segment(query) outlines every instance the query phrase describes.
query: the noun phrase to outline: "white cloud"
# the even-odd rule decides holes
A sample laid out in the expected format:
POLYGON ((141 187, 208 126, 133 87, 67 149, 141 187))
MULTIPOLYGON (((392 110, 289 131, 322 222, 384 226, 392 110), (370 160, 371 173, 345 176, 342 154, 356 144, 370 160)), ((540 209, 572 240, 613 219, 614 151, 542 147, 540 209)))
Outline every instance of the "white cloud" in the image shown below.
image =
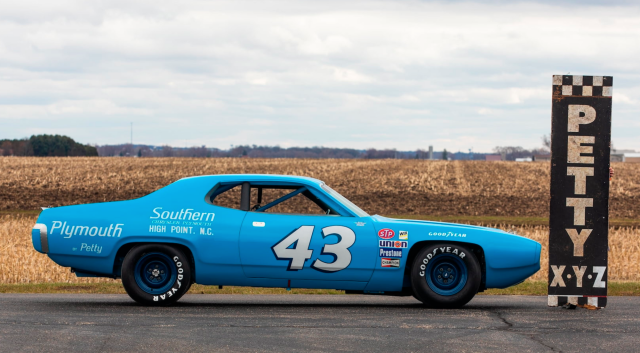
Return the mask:
POLYGON ((332 0, 312 2, 274 0, 268 1, 111 1, 102 3, 71 0, 44 1, 0 2, 0 138, 22 137, 34 131, 65 133, 82 142, 117 143, 128 140, 128 125, 133 120, 136 143, 191 143, 226 148, 231 144, 254 144, 414 149, 434 145, 435 149, 489 151, 496 145, 514 144, 537 148, 542 134, 549 134, 551 75, 561 73, 614 75, 613 139, 617 147, 639 149, 640 126, 635 122, 640 111, 636 97, 640 94, 640 45, 640 9, 625 0, 606 7, 568 1, 508 2, 338 1, 332 0))
POLYGON ((349 69, 333 67, 333 77, 338 81, 352 83, 368 83, 372 81, 372 79, 353 70, 349 69))

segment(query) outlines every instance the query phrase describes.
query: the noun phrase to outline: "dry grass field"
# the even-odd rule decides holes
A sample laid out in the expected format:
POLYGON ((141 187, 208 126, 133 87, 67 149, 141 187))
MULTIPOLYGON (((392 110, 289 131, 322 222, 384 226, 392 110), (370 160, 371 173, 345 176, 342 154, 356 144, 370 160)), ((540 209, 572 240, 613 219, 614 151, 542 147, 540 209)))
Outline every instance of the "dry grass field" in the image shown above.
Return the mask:
MULTIPOLYGON (((300 175, 319 178, 371 214, 440 215, 548 217, 549 163, 539 163, 401 160, 349 160, 253 159, 231 158, 218 159, 192 158, 52 158, 0 157, 0 210, 37 209, 41 206, 52 206, 131 199, 145 195, 183 177, 210 174, 256 173, 300 175)), ((620 219, 640 219, 640 164, 615 164, 616 176, 612 184, 610 217, 620 219)))
MULTIPOLYGON (((69 270, 53 263, 46 255, 37 253, 32 247, 30 231, 35 221, 33 216, 5 215, 0 217, 0 248, 0 284, 23 283, 81 283, 114 282, 110 279, 76 278, 69 270)), ((632 227, 612 228, 610 232, 609 273, 609 281, 640 281, 640 229, 632 227)), ((528 280, 532 281, 546 281, 548 262, 547 246, 548 228, 544 226, 514 226, 498 225, 498 227, 540 242, 542 246, 541 270, 528 280)))

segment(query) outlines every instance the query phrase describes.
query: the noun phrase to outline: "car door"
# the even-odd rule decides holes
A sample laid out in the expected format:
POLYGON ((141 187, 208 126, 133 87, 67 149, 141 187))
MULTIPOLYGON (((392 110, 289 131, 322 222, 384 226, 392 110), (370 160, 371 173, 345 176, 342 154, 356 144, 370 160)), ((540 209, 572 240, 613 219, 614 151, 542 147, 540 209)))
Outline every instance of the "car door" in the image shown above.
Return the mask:
POLYGON ((369 280, 375 267, 376 253, 378 247, 376 234, 371 220, 367 217, 348 217, 336 215, 313 215, 248 212, 243 222, 240 233, 240 254, 243 270, 246 276, 256 278, 270 278, 365 282, 369 280))

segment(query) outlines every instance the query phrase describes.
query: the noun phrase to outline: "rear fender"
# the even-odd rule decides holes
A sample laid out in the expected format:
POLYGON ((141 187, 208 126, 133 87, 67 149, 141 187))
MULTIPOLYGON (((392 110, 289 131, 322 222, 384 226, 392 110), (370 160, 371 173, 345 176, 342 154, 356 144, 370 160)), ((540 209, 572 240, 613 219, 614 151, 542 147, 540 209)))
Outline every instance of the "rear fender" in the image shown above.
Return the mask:
POLYGON ((165 237, 159 242, 157 236, 128 236, 119 240, 110 247, 110 252, 99 256, 93 256, 74 254, 56 254, 52 253, 48 254, 50 258, 60 266, 73 268, 75 272, 87 273, 107 277, 117 278, 121 277, 121 270, 122 262, 128 251, 136 245, 145 244, 163 244, 175 246, 181 249, 190 259, 192 266, 195 272, 195 256, 192 250, 195 248, 194 244, 182 238, 174 237, 165 237))
POLYGON ((160 244, 173 246, 184 252, 189 260, 191 267, 192 271, 192 281, 195 282, 196 266, 196 262, 190 247, 183 244, 170 242, 136 242, 134 241, 123 244, 117 251, 114 259, 113 266, 113 273, 115 278, 121 278, 122 272, 122 266, 124 259, 129 251, 136 246, 141 245, 156 244, 160 244))

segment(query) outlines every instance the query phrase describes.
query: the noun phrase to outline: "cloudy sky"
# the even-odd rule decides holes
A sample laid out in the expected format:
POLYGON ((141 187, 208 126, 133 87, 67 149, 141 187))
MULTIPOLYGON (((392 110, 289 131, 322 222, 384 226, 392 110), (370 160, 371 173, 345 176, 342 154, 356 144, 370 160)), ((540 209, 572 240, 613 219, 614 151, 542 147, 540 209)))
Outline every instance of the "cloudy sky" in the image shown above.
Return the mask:
POLYGON ((487 151, 498 145, 541 146, 541 136, 550 132, 551 82, 552 74, 614 75, 613 140, 617 148, 640 149, 640 8, 631 1, 443 2, 419 1, 190 1, 123 1, 23 0, 0 2, 0 138, 19 138, 41 133, 66 134, 83 143, 110 144, 129 142, 130 122, 134 122, 134 143, 228 148, 232 144, 265 144, 269 145, 415 149, 434 145, 435 149, 487 151))

